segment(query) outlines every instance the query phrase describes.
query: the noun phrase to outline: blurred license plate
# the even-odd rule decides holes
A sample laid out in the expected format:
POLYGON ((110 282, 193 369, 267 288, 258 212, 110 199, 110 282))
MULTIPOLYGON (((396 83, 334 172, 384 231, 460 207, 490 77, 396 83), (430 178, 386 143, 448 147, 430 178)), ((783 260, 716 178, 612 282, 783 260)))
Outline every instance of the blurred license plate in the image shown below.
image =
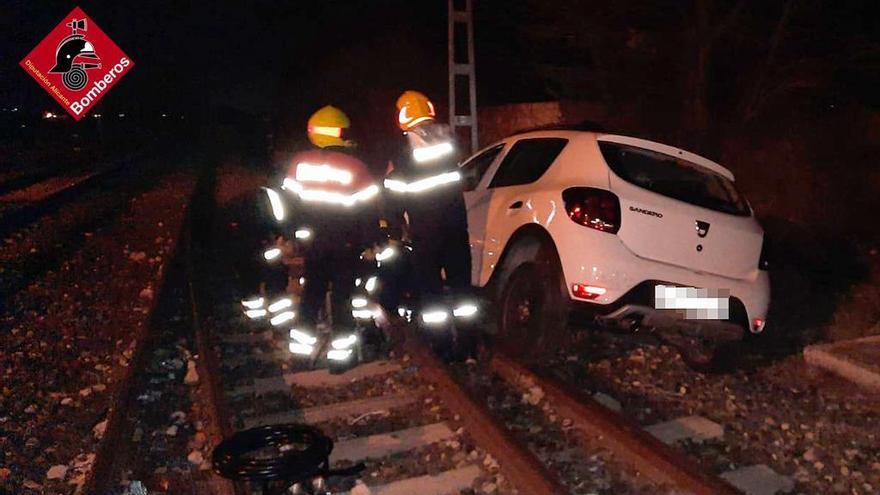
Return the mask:
POLYGON ((655 309, 672 310, 680 314, 687 319, 712 320, 727 320, 729 316, 729 291, 725 289, 712 289, 659 285, 655 285, 654 298, 655 309))

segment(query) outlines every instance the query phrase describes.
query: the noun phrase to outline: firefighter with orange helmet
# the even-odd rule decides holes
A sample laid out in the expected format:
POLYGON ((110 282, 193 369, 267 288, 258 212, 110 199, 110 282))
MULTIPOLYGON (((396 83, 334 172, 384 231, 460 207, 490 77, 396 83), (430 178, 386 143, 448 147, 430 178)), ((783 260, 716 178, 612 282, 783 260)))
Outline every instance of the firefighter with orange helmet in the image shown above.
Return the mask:
MULTIPOLYGON (((421 92, 409 90, 401 94, 397 101, 398 124, 403 133, 404 142, 390 172, 384 181, 389 197, 398 204, 408 220, 408 230, 412 243, 419 296, 418 318, 423 326, 466 329, 468 321, 474 319, 477 308, 470 294, 471 261, 467 225, 467 217, 458 164, 458 149, 448 126, 436 122, 436 113, 432 102, 421 92), (444 285, 450 289, 451 299, 444 296, 444 285)), ((459 334, 453 338, 460 341, 474 337, 459 334)))
MULTIPOLYGON (((291 331, 291 349, 294 353, 309 354, 309 347, 328 286, 332 283, 331 319, 334 334, 349 333, 354 329, 351 300, 356 268, 361 252, 374 241, 378 223, 375 200, 381 188, 373 180, 366 165, 352 154, 354 143, 347 135, 351 125, 345 113, 332 106, 325 106, 314 113, 308 122, 308 138, 317 148, 294 154, 281 188, 297 201, 295 237, 307 244, 305 256, 305 288, 295 331, 291 331)), ((347 361, 350 357, 350 348, 335 349, 336 344, 328 355, 331 360, 347 361)))

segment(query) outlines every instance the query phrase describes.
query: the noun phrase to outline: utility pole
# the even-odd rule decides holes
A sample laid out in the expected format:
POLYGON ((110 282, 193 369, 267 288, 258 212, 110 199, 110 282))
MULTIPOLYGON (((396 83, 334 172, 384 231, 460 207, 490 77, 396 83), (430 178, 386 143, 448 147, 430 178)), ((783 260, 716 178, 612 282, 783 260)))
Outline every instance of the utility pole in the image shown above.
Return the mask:
POLYGON ((475 72, 473 17, 472 0, 448 0, 448 66, 449 88, 449 123, 455 136, 459 136, 459 128, 470 128, 468 149, 473 153, 479 148, 478 139, 477 110, 475 72), (458 91, 463 90, 466 85, 468 93, 467 99, 458 91), (461 106, 466 108, 459 108, 458 103, 463 103, 461 106))

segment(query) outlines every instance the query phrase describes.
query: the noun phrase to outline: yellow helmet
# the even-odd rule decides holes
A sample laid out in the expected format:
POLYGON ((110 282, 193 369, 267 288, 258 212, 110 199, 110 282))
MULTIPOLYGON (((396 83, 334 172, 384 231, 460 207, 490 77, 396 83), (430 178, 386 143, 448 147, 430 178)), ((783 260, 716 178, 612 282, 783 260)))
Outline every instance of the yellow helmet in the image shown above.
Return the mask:
POLYGON ((350 121, 347 115, 339 109, 328 104, 315 112, 308 120, 308 136, 310 141, 315 145, 321 148, 333 146, 343 146, 347 147, 353 145, 352 141, 343 139, 343 135, 350 126, 350 121))
POLYGON ((414 127, 422 122, 434 120, 435 116, 435 112, 433 104, 423 93, 412 90, 407 90, 400 95, 396 103, 398 111, 398 123, 401 129, 405 131, 414 127))

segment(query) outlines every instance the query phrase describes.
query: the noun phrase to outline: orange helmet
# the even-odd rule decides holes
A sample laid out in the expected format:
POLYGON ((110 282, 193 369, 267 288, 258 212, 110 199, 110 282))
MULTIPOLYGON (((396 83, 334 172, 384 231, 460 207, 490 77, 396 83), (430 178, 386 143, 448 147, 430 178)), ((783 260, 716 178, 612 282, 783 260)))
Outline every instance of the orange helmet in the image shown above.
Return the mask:
POLYGON ((433 104, 423 93, 412 90, 407 90, 401 94, 397 100, 396 105, 398 112, 398 124, 402 130, 406 131, 426 121, 433 121, 435 117, 435 110, 433 104))

